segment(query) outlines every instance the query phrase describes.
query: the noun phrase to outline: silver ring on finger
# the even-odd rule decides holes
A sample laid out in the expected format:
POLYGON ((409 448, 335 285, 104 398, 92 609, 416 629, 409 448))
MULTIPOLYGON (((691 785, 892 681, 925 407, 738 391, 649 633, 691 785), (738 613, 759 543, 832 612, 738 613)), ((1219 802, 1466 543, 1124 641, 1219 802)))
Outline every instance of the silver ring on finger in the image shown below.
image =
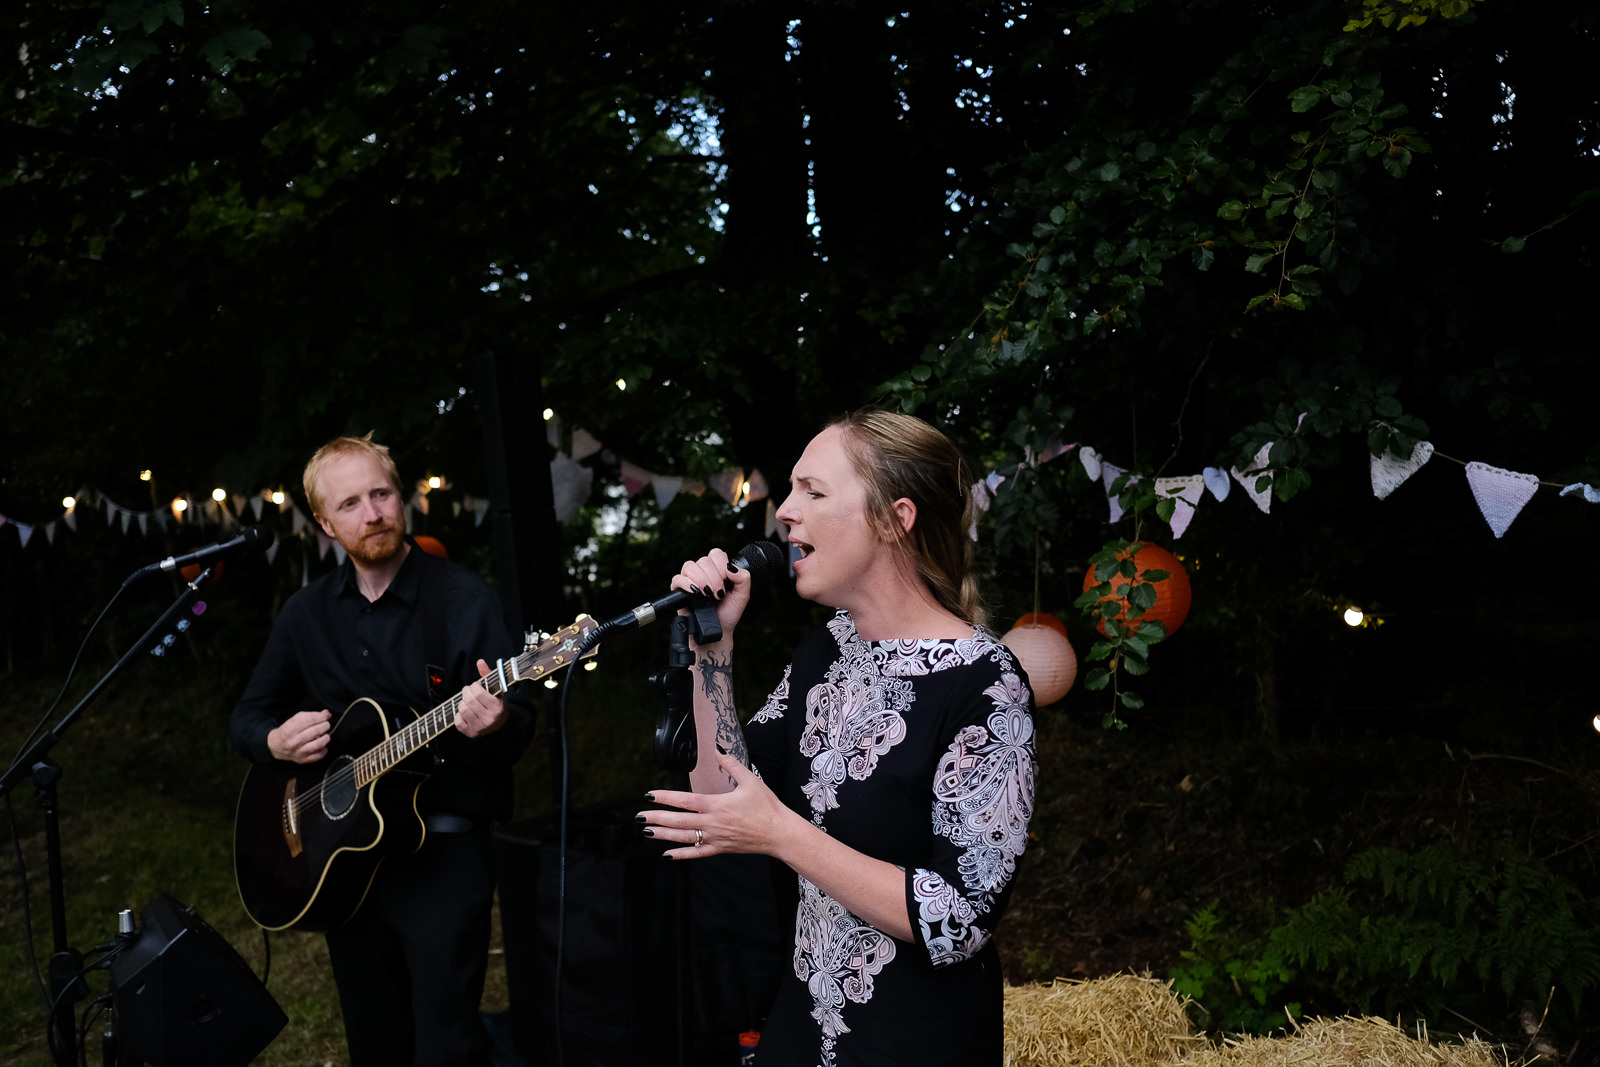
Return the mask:
POLYGON ((702 846, 704 838, 704 833, 702 829, 696 829, 695 834, 695 847, 699 847, 702 846))

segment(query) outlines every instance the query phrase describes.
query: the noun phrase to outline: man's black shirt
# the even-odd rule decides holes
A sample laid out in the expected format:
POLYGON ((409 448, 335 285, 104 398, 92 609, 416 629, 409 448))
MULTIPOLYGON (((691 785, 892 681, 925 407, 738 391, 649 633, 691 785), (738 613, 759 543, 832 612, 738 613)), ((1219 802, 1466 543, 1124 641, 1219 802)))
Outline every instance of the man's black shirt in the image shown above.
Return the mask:
MULTIPOLYGON (((259 662, 231 719, 233 745, 254 762, 270 762, 267 733, 298 711, 329 709, 336 719, 354 699, 373 698, 390 715, 428 712, 478 677, 474 661, 481 657, 493 664, 522 650, 507 629, 494 595, 482 579, 460 567, 429 555, 414 544, 393 581, 378 600, 370 603, 357 587, 355 570, 349 559, 290 598, 281 610, 259 662), (437 697, 430 694, 429 665, 444 674, 437 697), (426 591, 443 589, 444 604, 423 604, 426 591), (443 568, 442 578, 426 579, 425 568, 443 568), (428 614, 443 611, 442 628, 428 614), (426 647, 441 634, 443 649, 426 647)), ((451 728, 431 743, 435 765, 417 800, 422 813, 449 812, 484 822, 509 817, 511 805, 511 765, 522 755, 532 735, 534 716, 526 684, 509 691, 507 724, 494 734, 470 739, 451 728)))

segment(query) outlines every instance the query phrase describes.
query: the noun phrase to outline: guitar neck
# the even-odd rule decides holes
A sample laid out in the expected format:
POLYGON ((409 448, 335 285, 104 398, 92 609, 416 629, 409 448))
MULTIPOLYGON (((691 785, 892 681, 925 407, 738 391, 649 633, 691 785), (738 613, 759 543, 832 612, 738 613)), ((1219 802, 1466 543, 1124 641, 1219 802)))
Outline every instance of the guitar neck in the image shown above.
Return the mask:
MULTIPOLYGON (((585 617, 515 658, 500 660, 489 673, 472 684, 484 689, 492 696, 501 696, 516 682, 537 680, 569 666, 577 657, 577 648, 583 636, 598 625, 593 619, 585 617)), ((453 727, 464 694, 459 692, 354 760, 357 786, 365 786, 453 727)), ((581 658, 589 658, 598 652, 598 647, 585 652, 581 658)))

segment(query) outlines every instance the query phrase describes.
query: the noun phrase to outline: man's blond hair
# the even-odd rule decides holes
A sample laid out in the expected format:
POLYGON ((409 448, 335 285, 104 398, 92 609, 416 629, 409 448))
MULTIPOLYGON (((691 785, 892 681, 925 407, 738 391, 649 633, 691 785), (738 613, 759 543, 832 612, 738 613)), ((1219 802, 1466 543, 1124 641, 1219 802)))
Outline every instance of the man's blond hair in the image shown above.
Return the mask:
POLYGON ((343 436, 334 439, 317 450, 308 462, 303 473, 303 488, 314 519, 324 517, 319 481, 324 471, 336 460, 347 456, 364 455, 374 459, 384 471, 397 494, 402 492, 398 470, 387 447, 372 441, 373 431, 359 438, 343 436))

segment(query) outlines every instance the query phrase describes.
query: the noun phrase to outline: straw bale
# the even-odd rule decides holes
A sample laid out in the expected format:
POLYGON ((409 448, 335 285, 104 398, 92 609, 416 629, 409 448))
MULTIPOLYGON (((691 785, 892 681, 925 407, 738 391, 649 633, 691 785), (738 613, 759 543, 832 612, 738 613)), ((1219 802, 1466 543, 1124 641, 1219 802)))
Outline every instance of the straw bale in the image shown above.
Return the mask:
POLYGON ((1052 983, 1008 987, 1005 992, 1006 1067, 1152 1067, 1177 1063, 1186 1047, 1205 1043, 1192 1034, 1183 999, 1174 994, 1165 982, 1146 976, 1118 975, 1081 982, 1058 978, 1052 983))
POLYGON ((1223 1046, 1208 1046, 1191 1052, 1182 1067, 1415 1067, 1507 1067, 1508 1061, 1499 1047, 1474 1039, 1464 1044, 1431 1044, 1423 1026, 1413 1035, 1380 1018, 1326 1018, 1303 1019, 1288 1035, 1272 1037, 1229 1037, 1223 1046))

